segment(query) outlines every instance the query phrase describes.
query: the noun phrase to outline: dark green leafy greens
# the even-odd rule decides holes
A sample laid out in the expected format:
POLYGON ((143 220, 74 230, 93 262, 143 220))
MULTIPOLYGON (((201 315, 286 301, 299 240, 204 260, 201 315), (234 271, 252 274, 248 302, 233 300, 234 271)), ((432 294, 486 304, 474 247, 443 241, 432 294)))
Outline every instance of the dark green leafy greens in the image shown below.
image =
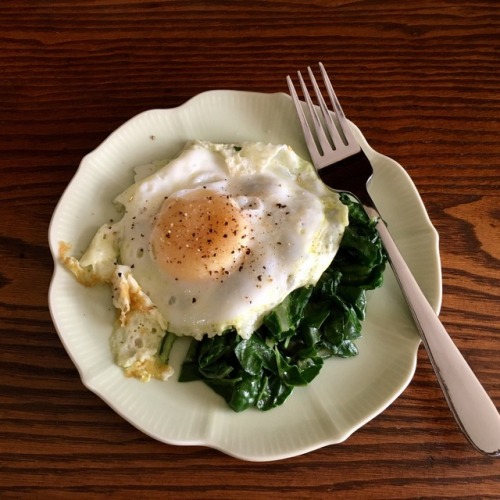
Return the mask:
MULTIPOLYGON (((267 314, 261 327, 248 339, 241 339, 233 329, 226 331, 223 335, 192 342, 182 366, 179 381, 184 382, 202 380, 226 401, 233 410, 239 412, 251 407, 267 410, 283 404, 295 387, 309 384, 319 373, 325 359, 332 356, 351 357, 359 354, 355 342, 361 335, 361 323, 365 317, 366 305, 366 291, 379 287, 382 283, 387 258, 373 220, 369 219, 361 206, 343 193, 340 200, 349 207, 349 225, 346 229, 336 257, 315 286, 303 287, 294 291, 277 307, 267 314)), ((168 335, 161 353, 161 359, 167 359, 172 343, 168 335)))

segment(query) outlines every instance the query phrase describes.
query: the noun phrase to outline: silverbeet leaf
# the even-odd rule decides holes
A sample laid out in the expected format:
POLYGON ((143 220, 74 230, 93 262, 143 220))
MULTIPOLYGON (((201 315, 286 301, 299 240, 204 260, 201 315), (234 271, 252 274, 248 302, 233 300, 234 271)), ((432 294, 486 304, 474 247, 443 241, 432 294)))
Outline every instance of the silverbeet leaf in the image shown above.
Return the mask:
POLYGON ((283 404, 297 386, 303 386, 311 383, 320 371, 326 358, 333 357, 351 357, 358 354, 357 340, 361 335, 362 325, 366 312, 366 291, 381 286, 387 258, 374 223, 359 205, 346 195, 341 195, 341 200, 349 208, 349 225, 346 229, 337 255, 315 286, 303 287, 291 292, 282 303, 265 316, 262 326, 248 339, 242 339, 232 329, 217 337, 204 339, 200 342, 193 340, 181 368, 180 381, 202 380, 226 401, 229 407, 238 412, 253 408, 266 411, 283 404))

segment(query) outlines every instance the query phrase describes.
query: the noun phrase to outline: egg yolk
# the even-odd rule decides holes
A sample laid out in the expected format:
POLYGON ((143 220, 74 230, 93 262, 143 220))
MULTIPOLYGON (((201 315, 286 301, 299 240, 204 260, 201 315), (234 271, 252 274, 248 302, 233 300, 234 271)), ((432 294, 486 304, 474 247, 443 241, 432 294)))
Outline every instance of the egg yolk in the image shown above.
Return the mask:
POLYGON ((240 208, 230 196, 212 192, 201 188, 185 196, 168 198, 164 202, 152 232, 151 245, 153 256, 162 269, 177 280, 192 280, 221 279, 235 268, 240 266, 248 251, 249 228, 245 217, 240 208))

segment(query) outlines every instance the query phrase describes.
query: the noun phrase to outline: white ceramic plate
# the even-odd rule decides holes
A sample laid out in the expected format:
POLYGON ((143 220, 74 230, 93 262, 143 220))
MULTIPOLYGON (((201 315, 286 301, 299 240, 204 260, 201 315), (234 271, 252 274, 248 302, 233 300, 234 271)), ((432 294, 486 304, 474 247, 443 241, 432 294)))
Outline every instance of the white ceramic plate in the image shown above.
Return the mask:
MULTIPOLYGON (((84 384, 131 424, 156 439, 171 444, 209 446, 245 460, 268 461, 290 457, 345 440, 353 432, 385 409, 406 387, 414 374, 419 337, 391 271, 387 270, 383 287, 369 294, 367 317, 363 327, 363 338, 357 342, 361 354, 350 360, 331 358, 310 386, 297 389, 283 406, 264 413, 253 409, 238 414, 231 411, 222 400, 201 382, 181 384, 176 381, 142 383, 124 376, 122 370, 114 364, 108 344, 114 313, 108 289, 104 287, 84 288, 57 262, 58 242, 71 242, 76 256, 85 250, 97 228, 115 215, 111 200, 132 182, 134 166, 175 155, 188 139, 199 139, 217 142, 260 141, 290 144, 300 156, 309 158, 290 98, 284 94, 265 94, 231 91, 212 91, 198 95, 179 108, 147 111, 133 118, 118 129, 94 151, 85 157, 55 210, 49 232, 50 247, 55 259, 55 270, 49 294, 50 308, 54 323, 64 345, 79 371, 84 384)), ((400 165, 370 149, 357 127, 352 127, 374 166, 375 173, 371 191, 400 249, 434 309, 439 310, 441 298, 441 278, 437 236, 412 181, 400 165)), ((174 346, 172 360, 177 372, 187 346, 185 341, 174 346)))

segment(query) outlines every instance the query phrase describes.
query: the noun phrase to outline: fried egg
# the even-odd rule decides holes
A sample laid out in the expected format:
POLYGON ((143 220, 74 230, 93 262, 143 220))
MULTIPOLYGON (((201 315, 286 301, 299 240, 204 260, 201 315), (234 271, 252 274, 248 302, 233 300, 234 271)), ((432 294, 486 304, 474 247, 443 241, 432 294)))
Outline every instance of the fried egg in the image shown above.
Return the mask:
MULTIPOLYGON (((96 281, 114 283, 114 301, 121 313, 122 343, 115 341, 114 352, 118 352, 118 345, 145 345, 145 341, 124 340, 123 326, 134 307, 133 300, 124 305, 123 292, 116 292, 117 270, 137 283, 137 290, 149 300, 151 308, 141 311, 140 322, 154 315, 153 324, 176 334, 200 339, 205 335, 218 335, 233 327, 242 338, 248 338, 260 325, 265 314, 281 303, 290 292, 299 287, 315 284, 335 256, 348 220, 348 211, 337 196, 320 181, 312 164, 298 157, 289 146, 254 143, 236 145, 191 141, 174 160, 138 169, 135 183, 114 200, 123 210, 121 221, 101 226, 81 260, 65 257, 65 263, 83 283, 92 284, 96 281)), ((128 366, 142 362, 129 348, 128 366)), ((147 354, 154 357, 153 348, 147 354)))

